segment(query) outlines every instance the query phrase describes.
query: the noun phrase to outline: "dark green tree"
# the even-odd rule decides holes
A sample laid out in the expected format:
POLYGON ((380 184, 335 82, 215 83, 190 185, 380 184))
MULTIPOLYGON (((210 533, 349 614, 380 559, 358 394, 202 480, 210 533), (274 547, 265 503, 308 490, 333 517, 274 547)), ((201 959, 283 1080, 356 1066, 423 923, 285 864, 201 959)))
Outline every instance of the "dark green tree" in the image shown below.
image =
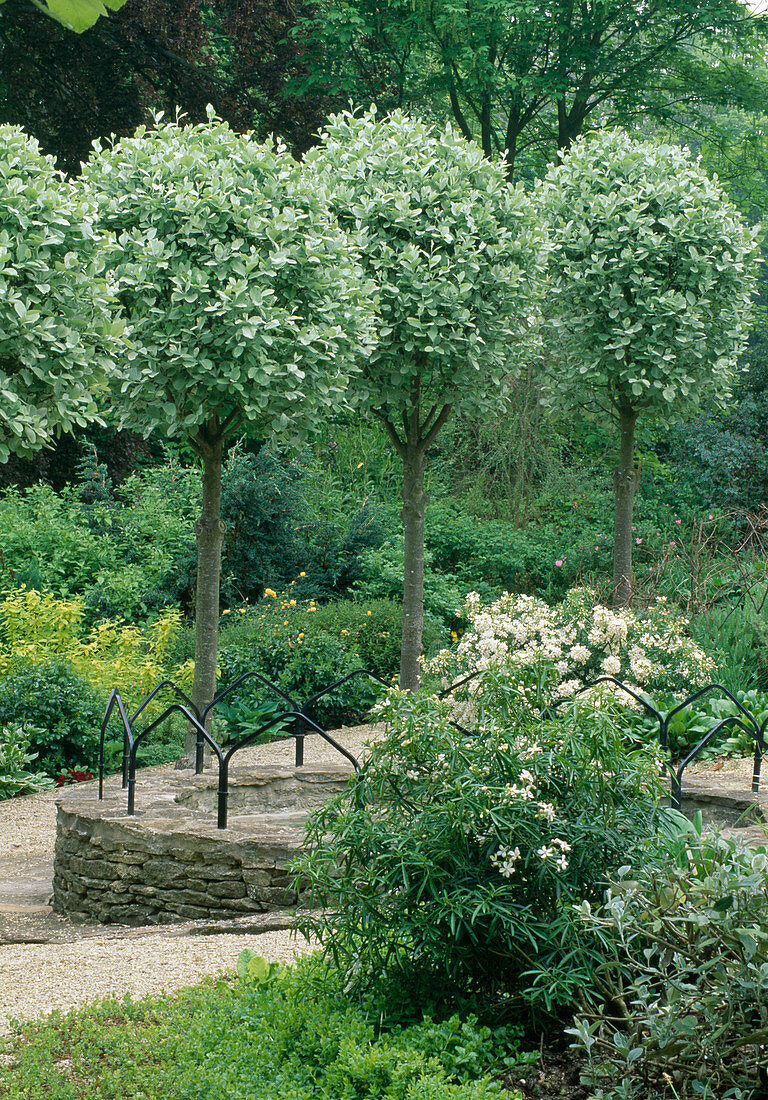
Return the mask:
POLYGON ((766 23, 737 0, 589 0, 578 4, 565 0, 543 5, 534 0, 417 0, 413 4, 398 0, 334 0, 320 7, 310 21, 317 51, 311 81, 342 87, 356 102, 375 102, 384 108, 408 104, 452 115, 464 136, 478 141, 488 157, 506 152, 510 177, 520 156, 547 161, 564 152, 585 128, 670 110, 670 99, 701 93, 704 54, 693 70, 690 55, 693 46, 714 44, 718 52, 740 50, 766 23))

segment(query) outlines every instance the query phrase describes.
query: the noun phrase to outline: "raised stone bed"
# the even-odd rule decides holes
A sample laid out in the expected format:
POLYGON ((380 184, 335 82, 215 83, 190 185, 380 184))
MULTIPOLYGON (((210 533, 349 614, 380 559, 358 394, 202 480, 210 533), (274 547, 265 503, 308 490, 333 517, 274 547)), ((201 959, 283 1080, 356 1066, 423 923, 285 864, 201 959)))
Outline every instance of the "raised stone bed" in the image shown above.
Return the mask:
POLYGON ((287 866, 301 848, 306 814, 341 790, 352 772, 348 765, 327 765, 320 768, 241 767, 230 783, 229 827, 223 831, 216 828, 216 773, 194 776, 190 772, 150 769, 154 774, 142 773, 137 783, 135 817, 126 815, 126 795, 115 778, 107 782, 103 801, 99 801, 96 783, 67 788, 59 800, 54 869, 54 911, 85 919, 126 924, 167 923, 183 920, 237 917, 293 907, 297 901, 287 866))
POLYGON ((768 820, 768 790, 762 789, 757 793, 752 792, 745 779, 717 773, 690 771, 684 775, 681 809, 686 816, 691 817, 697 812, 701 812, 703 825, 715 826, 732 835, 739 835, 747 842, 762 845, 767 844, 766 824, 768 820))

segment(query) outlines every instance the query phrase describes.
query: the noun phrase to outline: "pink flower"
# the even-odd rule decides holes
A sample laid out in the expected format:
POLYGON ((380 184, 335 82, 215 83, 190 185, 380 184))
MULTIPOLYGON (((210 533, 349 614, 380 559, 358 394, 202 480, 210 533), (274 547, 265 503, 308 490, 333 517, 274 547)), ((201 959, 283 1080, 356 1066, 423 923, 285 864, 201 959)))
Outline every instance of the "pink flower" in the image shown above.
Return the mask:
POLYGON ((635 541, 637 545, 643 544, 641 543, 643 542, 642 538, 638 537, 635 541))
POLYGON ((708 516, 708 520, 712 521, 714 518, 713 514, 710 513, 708 516))
POLYGON ((675 520, 675 524, 680 525, 682 521, 679 518, 675 520))
POLYGON ((562 567, 563 563, 564 563, 562 559, 559 559, 555 561, 555 566, 559 568, 560 567, 562 567))
POLYGON ((671 541, 669 544, 670 547, 674 547, 676 546, 676 542, 675 541, 671 541))
POLYGON ((599 546, 597 545, 594 547, 595 551, 599 551, 599 546))

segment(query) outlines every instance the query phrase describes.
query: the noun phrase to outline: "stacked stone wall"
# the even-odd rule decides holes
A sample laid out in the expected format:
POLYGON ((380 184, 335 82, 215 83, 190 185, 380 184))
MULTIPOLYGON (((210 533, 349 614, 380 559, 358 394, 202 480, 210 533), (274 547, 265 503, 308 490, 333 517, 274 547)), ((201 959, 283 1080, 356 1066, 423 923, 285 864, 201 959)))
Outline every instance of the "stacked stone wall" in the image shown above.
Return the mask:
MULTIPOLYGON (((70 793, 59 801, 52 904, 57 912, 106 923, 141 924, 240 917, 293 908, 298 901, 288 866, 302 847, 305 811, 244 815, 225 830, 216 830, 215 813, 187 808, 177 801, 180 785, 175 776, 169 782, 155 781, 147 809, 130 818, 124 812, 124 793, 117 788, 99 802, 94 791, 70 793)), ((311 804, 331 795, 348 777, 348 772, 326 773, 307 777, 311 804)), ((269 779, 259 776, 262 786, 269 779)))

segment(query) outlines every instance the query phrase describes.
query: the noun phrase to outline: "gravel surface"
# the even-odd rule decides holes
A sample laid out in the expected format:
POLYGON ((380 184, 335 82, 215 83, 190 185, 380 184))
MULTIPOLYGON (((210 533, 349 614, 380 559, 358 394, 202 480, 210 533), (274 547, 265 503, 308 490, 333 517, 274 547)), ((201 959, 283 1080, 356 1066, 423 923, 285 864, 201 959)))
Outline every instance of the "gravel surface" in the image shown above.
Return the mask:
POLYGON ((0 948, 0 1031, 7 1031, 10 1018, 28 1018, 57 1009, 63 1011, 101 997, 130 993, 133 999, 164 991, 170 992, 195 983, 205 974, 215 975, 234 968, 239 953, 248 946, 267 959, 292 960, 295 953, 312 950, 305 940, 286 931, 251 935, 227 935, 172 937, 162 933, 127 939, 88 940, 70 944, 42 944, 7 945, 0 948))
MULTIPOLYGON (((10 1018, 28 1018, 57 1009, 64 1011, 99 997, 129 993, 134 997, 173 991, 196 982, 203 976, 233 969, 240 951, 249 946, 268 959, 290 960, 312 947, 289 930, 256 934, 196 934, 185 925, 165 927, 162 931, 93 927, 60 920, 61 943, 7 943, 0 947, 0 1032, 8 1031, 10 1018)), ((41 863, 52 863, 56 828, 55 791, 0 802, 0 879, 7 883, 0 905, 7 923, 24 928, 25 906, 12 904, 17 900, 9 886, 38 874, 41 863)), ((243 751, 237 759, 252 764, 293 764, 293 740, 243 751)), ((359 758, 366 740, 380 733, 381 726, 365 726, 335 732, 336 739, 359 758)), ((308 737, 305 743, 305 764, 338 762, 339 756, 318 737, 308 737)))

